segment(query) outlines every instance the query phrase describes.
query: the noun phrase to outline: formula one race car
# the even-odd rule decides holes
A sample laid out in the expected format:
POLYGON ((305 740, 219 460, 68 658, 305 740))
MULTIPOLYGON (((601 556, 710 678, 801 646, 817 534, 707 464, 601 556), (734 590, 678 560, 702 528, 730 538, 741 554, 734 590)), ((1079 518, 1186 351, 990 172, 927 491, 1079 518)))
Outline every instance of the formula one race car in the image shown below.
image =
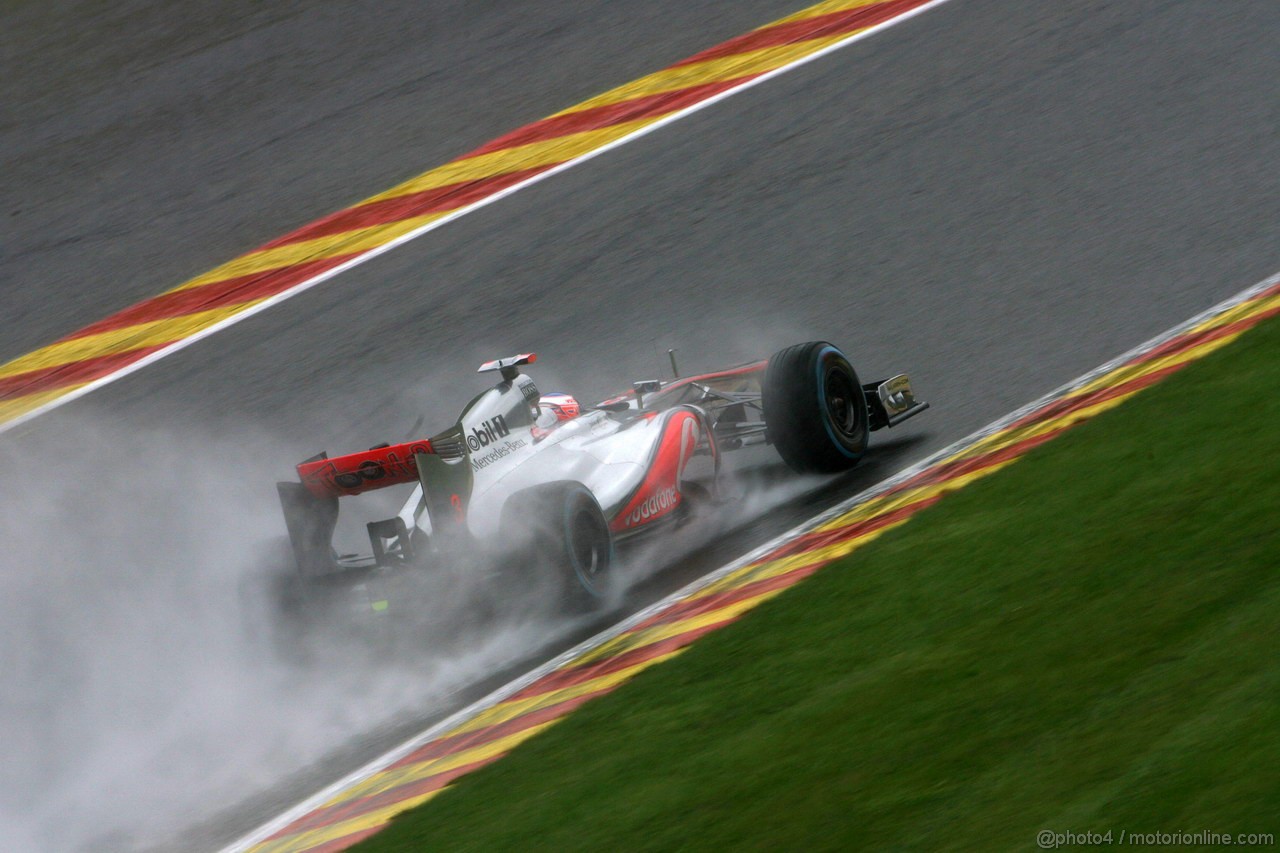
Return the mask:
POLYGON ((870 431, 894 426, 928 407, 914 398, 906 374, 863 385, 843 353, 828 342, 809 342, 786 348, 767 360, 681 378, 672 352, 673 380, 635 382, 632 391, 585 408, 565 394, 543 394, 520 368, 537 360, 532 353, 487 362, 478 372, 498 372, 501 381, 472 400, 451 427, 431 437, 332 458, 322 453, 297 465, 299 481, 277 484, 298 573, 310 579, 424 563, 453 554, 482 552, 550 572, 566 605, 589 606, 602 597, 617 543, 661 530, 687 517, 692 505, 714 494, 723 454, 753 444, 771 444, 790 467, 799 472, 835 472, 854 466, 865 451, 870 431), (406 482, 416 485, 398 514, 367 523, 371 554, 339 556, 332 546, 340 498, 406 482))

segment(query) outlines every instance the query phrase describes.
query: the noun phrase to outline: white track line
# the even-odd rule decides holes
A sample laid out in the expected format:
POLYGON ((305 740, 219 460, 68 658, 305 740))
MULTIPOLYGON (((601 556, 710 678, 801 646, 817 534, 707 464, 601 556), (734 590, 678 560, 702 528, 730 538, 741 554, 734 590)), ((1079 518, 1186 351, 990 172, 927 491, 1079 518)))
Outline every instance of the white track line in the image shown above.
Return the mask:
POLYGON ((622 634, 665 609, 694 594, 718 580, 761 559, 788 542, 878 496, 1056 400, 1196 326, 1280 284, 1280 271, 1268 278, 1042 396, 888 478, 817 515, 720 568, 716 569, 481 698, 298 804, 223 849, 220 853, 242 853, 324 804, 345 789, 368 779, 419 747, 494 706, 553 671, 622 634))
POLYGON ((804 65, 949 1, 935 0, 887 21, 854 34, 827 47, 662 118, 631 133, 451 213, 286 290, 192 335, 175 342, 143 358, 0 425, 0 434, 107 385, 307 290, 337 275, 369 261, 386 252, 510 195, 637 139, 732 96, 804 65))

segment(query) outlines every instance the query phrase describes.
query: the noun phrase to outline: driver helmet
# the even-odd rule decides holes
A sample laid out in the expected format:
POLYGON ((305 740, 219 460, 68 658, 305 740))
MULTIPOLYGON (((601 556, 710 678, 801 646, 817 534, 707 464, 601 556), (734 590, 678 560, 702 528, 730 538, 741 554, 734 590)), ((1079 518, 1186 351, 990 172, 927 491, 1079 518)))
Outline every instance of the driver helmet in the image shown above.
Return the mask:
POLYGON ((548 409, 553 415, 555 420, 550 423, 570 420, 580 415, 580 407, 578 401, 570 395, 560 392, 551 392, 553 393, 542 394, 539 401, 539 406, 543 408, 543 415, 539 420, 541 426, 541 421, 545 419, 548 409))
POLYGON ((562 421, 575 419, 582 412, 576 401, 566 393, 556 392, 542 395, 538 403, 540 411, 534 427, 534 436, 539 438, 562 421))

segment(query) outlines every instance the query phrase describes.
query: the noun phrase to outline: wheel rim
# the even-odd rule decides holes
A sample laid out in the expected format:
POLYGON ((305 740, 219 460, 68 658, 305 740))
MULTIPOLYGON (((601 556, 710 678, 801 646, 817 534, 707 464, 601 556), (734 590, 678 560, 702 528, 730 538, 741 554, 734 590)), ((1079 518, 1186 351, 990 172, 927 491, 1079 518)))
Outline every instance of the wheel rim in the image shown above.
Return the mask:
POLYGON ((584 508, 574 515, 571 525, 570 547, 575 571, 584 587, 593 594, 597 593, 602 574, 607 565, 606 550, 607 546, 597 528, 596 519, 591 512, 584 508))
POLYGON ((837 366, 831 366, 826 372, 824 384, 824 400, 827 415, 831 424, 842 437, 852 442, 858 438, 861 430, 861 419, 857 407, 859 399, 852 377, 837 366))

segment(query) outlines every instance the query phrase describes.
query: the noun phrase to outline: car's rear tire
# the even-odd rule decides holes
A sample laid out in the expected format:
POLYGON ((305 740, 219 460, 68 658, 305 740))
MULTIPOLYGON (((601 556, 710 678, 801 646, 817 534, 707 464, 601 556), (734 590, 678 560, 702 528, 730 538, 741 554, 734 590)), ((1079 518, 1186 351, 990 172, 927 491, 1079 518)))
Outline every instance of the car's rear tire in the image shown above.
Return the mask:
POLYGON ((603 512, 592 493, 579 482, 562 481, 532 487, 513 495, 502 510, 501 527, 517 551, 517 556, 549 580, 561 605, 571 610, 588 610, 601 606, 606 596, 614 555, 612 535, 603 512))
POLYGON ((845 470, 854 466, 865 452, 869 430, 869 416, 864 392, 854 369, 842 352, 830 343, 819 341, 800 344, 783 349, 769 359, 762 387, 762 404, 768 437, 786 463, 796 471, 827 473, 845 470))

